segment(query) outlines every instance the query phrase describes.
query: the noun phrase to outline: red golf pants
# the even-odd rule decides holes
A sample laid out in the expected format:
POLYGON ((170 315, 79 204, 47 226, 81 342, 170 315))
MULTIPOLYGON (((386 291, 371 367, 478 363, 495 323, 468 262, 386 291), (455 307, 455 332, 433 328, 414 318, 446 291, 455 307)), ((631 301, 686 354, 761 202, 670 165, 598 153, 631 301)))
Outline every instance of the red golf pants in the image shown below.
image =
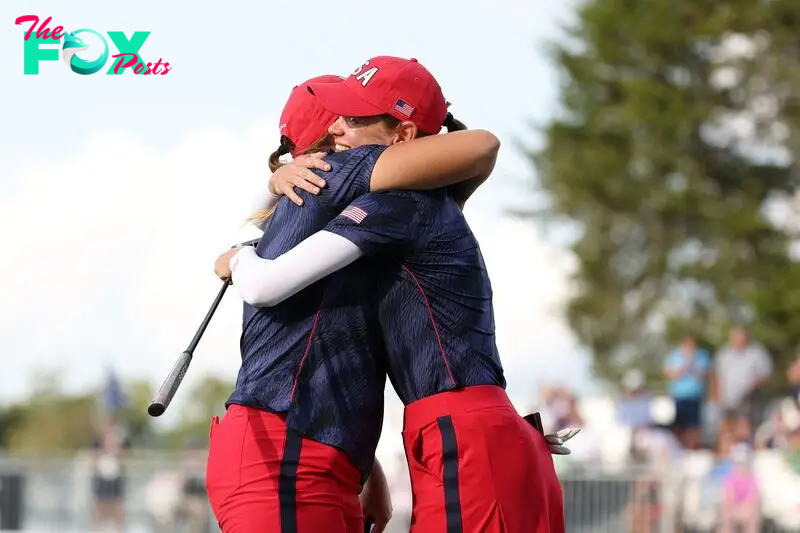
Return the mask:
POLYGON ((565 533, 563 491, 555 471, 549 448, 542 434, 518 414, 503 389, 495 386, 476 386, 457 391, 442 393, 411 403, 405 409, 403 434, 413 493, 412 533, 565 533))
POLYGON ((360 473, 341 450, 304 438, 287 427, 282 416, 261 410, 232 404, 221 421, 214 419, 211 426, 206 482, 210 504, 223 533, 262 533, 267 531, 278 533, 363 533, 363 521, 358 495, 360 488, 360 473))

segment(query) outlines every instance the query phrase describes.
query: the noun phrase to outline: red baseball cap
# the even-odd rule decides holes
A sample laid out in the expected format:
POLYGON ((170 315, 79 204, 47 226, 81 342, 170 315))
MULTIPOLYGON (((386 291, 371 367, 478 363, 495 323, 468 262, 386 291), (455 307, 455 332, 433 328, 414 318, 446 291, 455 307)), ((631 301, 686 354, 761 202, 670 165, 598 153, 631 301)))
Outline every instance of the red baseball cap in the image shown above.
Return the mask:
POLYGON ((346 79, 329 82, 317 82, 309 83, 310 90, 318 97, 324 107, 339 116, 352 117, 374 116, 388 114, 402 121, 411 120, 422 131, 429 134, 439 134, 447 112, 447 105, 440 86, 431 73, 415 59, 409 59, 387 56, 378 56, 368 60, 346 79))
POLYGON ((343 78, 333 75, 323 75, 306 81, 294 87, 282 112, 279 126, 280 134, 291 140, 295 147, 292 155, 303 153, 317 141, 325 136, 329 127, 337 120, 338 116, 322 106, 320 101, 311 94, 308 89, 308 84, 314 82, 324 83, 341 82, 343 78))

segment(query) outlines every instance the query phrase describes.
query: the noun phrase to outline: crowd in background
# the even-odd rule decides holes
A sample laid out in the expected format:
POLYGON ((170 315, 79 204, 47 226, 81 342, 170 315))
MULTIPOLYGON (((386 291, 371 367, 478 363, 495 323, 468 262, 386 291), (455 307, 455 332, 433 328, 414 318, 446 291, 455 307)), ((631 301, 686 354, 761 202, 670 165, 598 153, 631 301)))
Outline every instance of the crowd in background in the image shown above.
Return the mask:
MULTIPOLYGON (((698 472, 696 492, 688 491, 681 497, 698 500, 688 508, 711 509, 714 530, 720 533, 761 531, 765 508, 771 504, 769 490, 784 490, 798 495, 782 510, 797 517, 800 527, 800 356, 785 375, 785 393, 769 394, 765 388, 775 372, 770 355, 761 343, 751 338, 745 328, 733 327, 727 343, 712 354, 699 346, 695 338, 687 335, 678 346, 664 357, 662 371, 666 383, 665 394, 658 394, 649 386, 642 371, 633 369, 625 373, 621 384, 622 394, 614 404, 616 431, 600 428, 580 412, 578 399, 570 390, 562 387, 543 388, 539 403, 544 408, 549 431, 577 424, 586 428, 573 442, 572 466, 597 464, 606 458, 601 431, 606 433, 606 446, 625 446, 622 460, 631 465, 686 465, 698 472), (759 475, 759 468, 772 470, 759 475), (763 483, 768 475, 771 483, 763 483)), ((639 524, 632 531, 652 531, 653 524, 639 524)))

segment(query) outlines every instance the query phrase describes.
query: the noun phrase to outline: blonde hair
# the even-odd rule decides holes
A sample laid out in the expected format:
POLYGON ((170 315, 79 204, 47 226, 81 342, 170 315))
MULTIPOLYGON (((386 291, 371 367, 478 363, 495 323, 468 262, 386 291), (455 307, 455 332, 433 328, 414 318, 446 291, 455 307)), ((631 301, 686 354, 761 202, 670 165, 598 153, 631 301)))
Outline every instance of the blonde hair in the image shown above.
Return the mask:
MULTIPOLYGON (((274 173, 279 168, 284 165, 280 160, 283 155, 290 154, 297 156, 318 151, 328 142, 329 136, 327 133, 316 141, 308 148, 301 153, 294 154, 295 144, 285 136, 281 136, 280 146, 270 154, 268 161, 270 171, 274 173)), ((277 206, 273 206, 270 208, 257 211, 248 217, 246 223, 252 223, 259 226, 266 222, 274 213, 277 206)))

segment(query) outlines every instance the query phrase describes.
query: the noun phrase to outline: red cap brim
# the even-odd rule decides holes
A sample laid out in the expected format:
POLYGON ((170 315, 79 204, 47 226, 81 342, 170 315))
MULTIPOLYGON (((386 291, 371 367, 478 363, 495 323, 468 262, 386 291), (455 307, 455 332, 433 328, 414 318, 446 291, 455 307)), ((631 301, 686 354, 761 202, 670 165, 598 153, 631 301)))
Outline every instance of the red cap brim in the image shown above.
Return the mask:
POLYGON ((322 106, 336 115, 348 117, 360 117, 375 116, 385 114, 385 111, 367 102, 358 96, 352 89, 348 87, 346 82, 323 83, 314 83, 308 85, 309 91, 318 98, 322 106))

